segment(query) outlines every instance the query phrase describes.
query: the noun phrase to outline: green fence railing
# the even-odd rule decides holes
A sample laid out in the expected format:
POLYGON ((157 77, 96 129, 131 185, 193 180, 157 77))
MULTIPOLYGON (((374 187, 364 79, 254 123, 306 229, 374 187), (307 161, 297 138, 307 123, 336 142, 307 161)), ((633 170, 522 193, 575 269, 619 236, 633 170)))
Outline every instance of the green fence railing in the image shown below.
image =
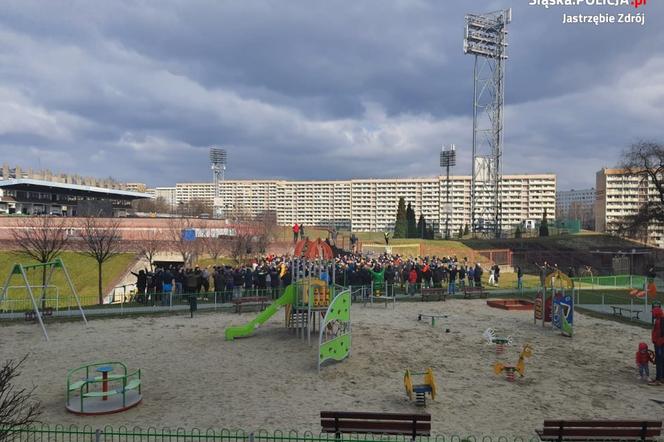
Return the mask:
MULTIPOLYGON (((261 430, 254 432, 248 432, 241 430, 209 429, 162 429, 150 428, 146 429, 121 427, 115 429, 109 426, 99 428, 57 425, 56 426, 40 425, 10 430, 0 424, 0 439, 16 442, 48 441, 53 442, 87 442, 193 442, 197 441, 216 442, 374 442, 378 441, 391 442, 408 442, 413 440, 410 436, 398 436, 359 434, 344 434, 337 438, 334 434, 320 434, 311 432, 283 431, 272 431, 261 430)), ((452 434, 416 438, 417 442, 533 442, 540 440, 534 436, 460 435, 452 434)))
POLYGON ((643 289, 647 280, 646 276, 638 275, 615 275, 611 276, 585 276, 572 278, 576 285, 582 287, 593 286, 630 288, 636 288, 643 289))

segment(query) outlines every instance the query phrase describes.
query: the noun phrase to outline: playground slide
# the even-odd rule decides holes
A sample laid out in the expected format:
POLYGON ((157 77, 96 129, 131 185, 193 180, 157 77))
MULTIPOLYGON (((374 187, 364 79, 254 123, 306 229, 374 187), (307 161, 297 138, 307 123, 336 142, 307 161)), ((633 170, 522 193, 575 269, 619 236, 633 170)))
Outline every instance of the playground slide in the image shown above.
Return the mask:
POLYGON ((295 299, 296 287, 293 283, 292 285, 287 286, 283 295, 276 300, 267 308, 263 311, 254 319, 245 325, 229 327, 225 331, 225 340, 232 340, 239 337, 245 337, 251 335, 255 329, 265 322, 279 310, 283 306, 293 303, 295 299))

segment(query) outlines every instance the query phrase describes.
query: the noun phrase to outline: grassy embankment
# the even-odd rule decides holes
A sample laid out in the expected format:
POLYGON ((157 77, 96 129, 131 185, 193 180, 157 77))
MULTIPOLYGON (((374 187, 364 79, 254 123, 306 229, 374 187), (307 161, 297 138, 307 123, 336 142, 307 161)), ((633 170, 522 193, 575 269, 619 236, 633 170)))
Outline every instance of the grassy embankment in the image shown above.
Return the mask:
MULTIPOLYGON (((78 253, 66 251, 62 253, 61 257, 71 277, 73 283, 84 305, 98 304, 97 287, 98 281, 96 260, 78 253)), ((115 281, 125 273, 135 258, 134 254, 125 253, 116 255, 104 264, 103 271, 104 292, 110 291, 115 281)), ((22 254, 6 251, 0 251, 0 282, 4 283, 14 263, 29 264, 36 264, 36 262, 22 254)), ((50 283, 58 288, 61 306, 67 303, 75 304, 73 299, 69 300, 70 291, 66 283, 64 273, 60 270, 56 270, 50 283)), ((31 285, 42 285, 42 274, 40 268, 27 271, 29 280, 31 285)), ((27 299, 28 295, 25 289, 17 288, 8 289, 10 299, 27 299)), ((9 286, 25 286, 22 278, 18 275, 13 275, 9 286)), ((55 290, 50 288, 47 292, 47 298, 55 297, 55 290)))

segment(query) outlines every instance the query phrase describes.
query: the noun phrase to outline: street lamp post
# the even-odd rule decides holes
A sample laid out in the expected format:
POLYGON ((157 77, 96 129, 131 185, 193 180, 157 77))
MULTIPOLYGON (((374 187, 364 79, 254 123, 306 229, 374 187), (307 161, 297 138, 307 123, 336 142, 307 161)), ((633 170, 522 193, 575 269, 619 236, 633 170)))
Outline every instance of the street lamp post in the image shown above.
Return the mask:
POLYGON ((446 188, 445 211, 446 216, 445 225, 445 239, 450 239, 449 223, 449 219, 452 209, 450 205, 450 167, 456 166, 456 156, 455 145, 451 144, 448 149, 443 146, 440 153, 440 167, 446 169, 446 188))

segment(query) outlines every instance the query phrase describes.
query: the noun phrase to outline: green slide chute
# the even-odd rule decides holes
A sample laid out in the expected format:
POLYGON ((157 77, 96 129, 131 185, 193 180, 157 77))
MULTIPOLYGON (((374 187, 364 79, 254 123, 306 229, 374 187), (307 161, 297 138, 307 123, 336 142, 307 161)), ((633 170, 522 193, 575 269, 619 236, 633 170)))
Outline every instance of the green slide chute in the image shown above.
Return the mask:
POLYGON ((239 337, 245 337, 251 335, 255 330, 257 328, 271 317, 283 306, 294 303, 296 292, 296 286, 293 284, 287 286, 283 295, 276 300, 254 319, 245 325, 229 327, 225 330, 225 340, 232 340, 239 337))

